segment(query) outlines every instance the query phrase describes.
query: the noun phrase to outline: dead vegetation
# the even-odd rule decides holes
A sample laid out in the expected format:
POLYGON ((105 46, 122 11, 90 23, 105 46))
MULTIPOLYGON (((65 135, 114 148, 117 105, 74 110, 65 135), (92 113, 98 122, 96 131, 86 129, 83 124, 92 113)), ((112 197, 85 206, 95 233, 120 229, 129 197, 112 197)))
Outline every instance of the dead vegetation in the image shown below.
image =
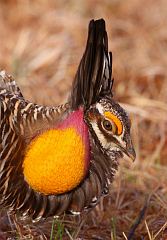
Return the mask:
MULTIPOLYGON (((0 68, 15 76, 26 98, 38 103, 51 105, 63 102, 67 97, 78 64, 84 49, 87 31, 87 26, 90 19, 103 17, 106 21, 109 38, 109 46, 113 53, 113 75, 115 79, 114 92, 114 97, 125 106, 132 116, 134 141, 137 154, 137 160, 133 165, 125 160, 121 162, 119 172, 111 188, 111 195, 106 198, 90 213, 85 215, 78 219, 63 217, 65 232, 62 239, 126 239, 167 240, 167 234, 167 112, 167 4, 165 0, 150 0, 146 1, 130 0, 125 1, 117 0, 111 1, 107 0, 71 1, 20 0, 0 1, 0 68), (134 232, 132 228, 142 214, 142 209, 146 211, 143 220, 134 232), (130 238, 130 231, 133 237, 130 238)), ((27 240, 29 233, 30 239, 50 239, 52 219, 33 225, 29 228, 24 229, 27 240)), ((2 211, 0 222, 1 239, 19 239, 18 234, 8 221, 6 214, 2 211)))

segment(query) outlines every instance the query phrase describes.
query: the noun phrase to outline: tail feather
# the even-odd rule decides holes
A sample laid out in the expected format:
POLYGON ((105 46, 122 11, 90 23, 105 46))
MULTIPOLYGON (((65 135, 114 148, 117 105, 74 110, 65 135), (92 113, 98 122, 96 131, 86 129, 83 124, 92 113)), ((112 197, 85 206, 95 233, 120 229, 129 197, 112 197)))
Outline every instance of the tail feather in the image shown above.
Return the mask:
POLYGON ((82 105, 86 108, 97 101, 101 98, 105 96, 112 97, 112 87, 113 83, 112 76, 112 53, 108 51, 108 40, 107 33, 105 27, 105 22, 103 19, 95 20, 91 20, 89 25, 88 38, 86 48, 78 68, 74 81, 71 94, 70 99, 72 109, 76 109, 82 105))

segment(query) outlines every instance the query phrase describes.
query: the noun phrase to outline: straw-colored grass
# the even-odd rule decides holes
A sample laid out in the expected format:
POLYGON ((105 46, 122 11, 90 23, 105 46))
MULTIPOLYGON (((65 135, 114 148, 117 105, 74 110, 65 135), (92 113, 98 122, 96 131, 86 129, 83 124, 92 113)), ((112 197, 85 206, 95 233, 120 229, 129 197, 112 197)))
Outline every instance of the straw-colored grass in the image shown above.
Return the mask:
MULTIPOLYGON (((54 227, 54 233, 57 227, 59 231, 63 231, 63 239, 118 239, 132 239, 128 236, 132 230, 133 239, 166 240, 167 235, 167 102, 167 0, 139 0, 112 0, 67 1, 23 0, 1 0, 0 5, 0 69, 4 69, 15 77, 26 98, 41 104, 53 105, 64 102, 67 98, 73 78, 84 49, 87 36, 87 27, 90 19, 103 17, 106 21, 109 38, 109 47, 113 53, 114 96, 130 113, 133 125, 133 135, 137 157, 136 162, 132 164, 126 160, 121 160, 119 171, 111 188, 110 196, 101 201, 99 205, 91 212, 76 218, 63 217, 54 227), (141 222, 133 233, 132 227, 138 221, 143 212, 141 222)), ((53 218, 43 222, 24 227, 23 232, 25 239, 50 239, 53 225, 53 218)), ((0 240, 9 237, 20 239, 14 225, 8 219, 3 211, 0 220, 0 240)))

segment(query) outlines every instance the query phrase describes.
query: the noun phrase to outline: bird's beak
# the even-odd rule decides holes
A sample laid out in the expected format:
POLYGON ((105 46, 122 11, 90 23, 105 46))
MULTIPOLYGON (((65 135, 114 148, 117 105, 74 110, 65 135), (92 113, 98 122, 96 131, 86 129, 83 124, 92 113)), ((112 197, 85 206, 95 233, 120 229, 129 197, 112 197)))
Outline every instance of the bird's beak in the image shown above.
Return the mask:
POLYGON ((134 148, 130 148, 127 150, 126 151, 127 156, 131 158, 134 163, 136 156, 136 154, 134 148))
POLYGON ((136 155, 132 142, 133 141, 129 141, 127 144, 126 149, 123 150, 125 150, 125 154, 130 158, 131 158, 134 163, 136 156, 136 155))

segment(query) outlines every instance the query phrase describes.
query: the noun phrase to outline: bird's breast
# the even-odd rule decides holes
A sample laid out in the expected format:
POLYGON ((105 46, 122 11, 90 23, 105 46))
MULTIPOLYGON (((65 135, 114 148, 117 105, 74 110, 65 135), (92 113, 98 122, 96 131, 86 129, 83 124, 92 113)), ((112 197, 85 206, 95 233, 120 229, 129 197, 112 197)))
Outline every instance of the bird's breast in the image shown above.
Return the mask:
POLYGON ((28 148, 24 159, 23 166, 23 171, 25 179, 31 187, 35 190, 45 194, 59 194, 64 193, 73 189, 82 181, 86 174, 88 169, 89 161, 89 150, 87 145, 75 128, 70 127, 66 129, 57 129, 49 130, 39 136, 33 140, 28 148))

